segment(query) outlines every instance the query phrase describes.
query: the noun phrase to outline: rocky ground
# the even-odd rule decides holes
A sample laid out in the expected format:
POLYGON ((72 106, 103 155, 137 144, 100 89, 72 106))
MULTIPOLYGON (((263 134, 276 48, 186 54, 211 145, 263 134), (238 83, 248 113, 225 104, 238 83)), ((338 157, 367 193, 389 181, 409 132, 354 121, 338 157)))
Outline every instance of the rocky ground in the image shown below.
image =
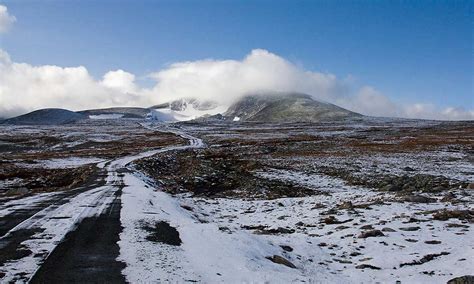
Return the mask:
POLYGON ((469 283, 474 265, 474 235, 472 231, 474 216, 474 123, 370 119, 358 122, 277 124, 226 122, 190 122, 168 125, 123 119, 70 124, 59 127, 2 126, 0 134, 0 241, 0 276, 6 281, 87 281, 91 279, 112 279, 116 282, 183 281, 238 283, 242 282, 373 283, 444 283, 458 277, 459 283, 469 283))
POLYGON ((140 126, 141 120, 90 120, 85 122, 58 126, 0 126, 0 197, 15 197, 28 195, 41 192, 54 192, 60 190, 71 189, 88 182, 90 178, 95 179, 98 171, 95 165, 100 162, 140 152, 147 149, 188 143, 174 134, 157 134, 140 126))

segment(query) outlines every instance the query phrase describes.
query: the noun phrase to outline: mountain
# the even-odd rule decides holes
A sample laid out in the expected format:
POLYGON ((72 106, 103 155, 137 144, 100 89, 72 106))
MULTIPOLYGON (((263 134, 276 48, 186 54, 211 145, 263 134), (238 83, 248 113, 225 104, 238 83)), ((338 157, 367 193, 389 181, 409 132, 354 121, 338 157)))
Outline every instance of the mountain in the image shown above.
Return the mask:
POLYGON ((227 107, 218 105, 216 102, 207 100, 201 100, 194 98, 183 98, 180 99, 150 107, 152 110, 151 115, 153 119, 163 121, 186 121, 195 119, 206 116, 215 115, 226 111, 227 107))
POLYGON ((204 100, 202 101, 198 99, 194 98, 182 98, 173 101, 153 106, 150 108, 157 109, 164 109, 168 108, 174 111, 183 111, 191 107, 192 108, 196 110, 203 111, 211 110, 219 106, 216 102, 208 100, 204 100))
POLYGON ((339 120, 351 118, 360 118, 362 115, 345 109, 329 103, 325 103, 314 100, 311 96, 305 94, 295 93, 280 94, 250 95, 244 97, 229 107, 229 109, 223 114, 225 118, 229 120, 252 121, 275 122, 317 122, 339 120))
POLYGON ((27 125, 51 125, 72 123, 83 119, 87 119, 86 115, 78 113, 64 109, 52 108, 47 109, 42 109, 38 110, 3 121, 4 124, 27 125))
POLYGON ((70 123, 84 119, 122 119, 131 118, 173 122, 198 119, 202 121, 215 120, 278 122, 319 122, 358 118, 363 116, 332 104, 316 101, 309 95, 297 93, 288 93, 282 94, 270 93, 268 94, 249 95, 242 98, 228 108, 213 101, 203 101, 193 98, 180 99, 148 108, 130 107, 120 107, 86 110, 75 112, 64 109, 42 109, 4 121, 0 123, 14 124, 49 125, 70 123))

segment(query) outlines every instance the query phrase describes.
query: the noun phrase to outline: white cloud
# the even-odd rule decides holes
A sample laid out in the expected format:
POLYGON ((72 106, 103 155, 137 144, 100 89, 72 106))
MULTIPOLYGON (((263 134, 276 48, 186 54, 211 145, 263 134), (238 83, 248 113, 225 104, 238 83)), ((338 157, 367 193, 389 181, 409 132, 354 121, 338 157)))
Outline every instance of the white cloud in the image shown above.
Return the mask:
POLYGON ((135 76, 121 70, 108 72, 101 81, 95 80, 83 66, 66 68, 48 65, 40 66, 34 66, 24 63, 13 63, 5 52, 0 52, 0 116, 7 117, 40 108, 51 107, 65 108, 76 110, 90 108, 106 107, 120 105, 140 106, 153 100, 147 100, 133 92, 136 88, 133 82, 135 76))
POLYGON ((374 116, 395 117, 403 116, 402 112, 398 106, 394 103, 387 97, 383 95, 372 87, 366 86, 360 89, 354 96, 350 97, 344 97, 336 100, 335 103, 338 105, 346 108, 360 113, 374 116))
POLYGON ((421 118, 441 120, 474 120, 474 110, 466 110, 462 108, 446 107, 448 108, 440 109, 432 104, 424 104, 418 103, 413 105, 405 106, 404 109, 403 116, 410 118, 421 118))
POLYGON ((8 11, 7 7, 3 5, 0 5, 0 34, 2 33, 6 33, 10 28, 12 24, 16 21, 16 18, 12 15, 9 14, 8 11))
POLYGON ((451 108, 440 110, 433 106, 420 104, 405 106, 398 105, 369 85, 355 91, 350 80, 339 79, 332 74, 309 71, 297 66, 281 57, 262 49, 255 49, 242 60, 201 60, 176 63, 150 75, 156 82, 152 88, 141 88, 135 81, 135 75, 122 70, 111 71, 106 73, 101 80, 96 80, 90 75, 85 67, 34 66, 24 63, 13 62, 6 52, 0 51, 0 116, 10 116, 45 107, 60 107, 74 110, 116 106, 147 106, 183 97, 191 97, 214 100, 226 105, 246 94, 268 91, 308 93, 316 99, 330 102, 366 115, 440 119, 474 119, 474 111, 451 108))
POLYGON ((336 94, 340 84, 334 75, 314 72, 309 72, 299 68, 282 58, 265 50, 255 49, 241 61, 235 60, 204 60, 171 64, 167 69, 151 74, 151 77, 158 81, 152 92, 158 94, 163 99, 168 100, 176 97, 197 96, 226 103, 232 102, 244 94, 255 92, 270 91, 276 91, 285 92, 296 91, 309 93, 320 99, 329 100, 336 94))
POLYGON ((103 77, 102 84, 106 87, 120 91, 130 92, 134 92, 138 89, 134 82, 136 77, 134 75, 120 69, 119 70, 107 72, 103 77))

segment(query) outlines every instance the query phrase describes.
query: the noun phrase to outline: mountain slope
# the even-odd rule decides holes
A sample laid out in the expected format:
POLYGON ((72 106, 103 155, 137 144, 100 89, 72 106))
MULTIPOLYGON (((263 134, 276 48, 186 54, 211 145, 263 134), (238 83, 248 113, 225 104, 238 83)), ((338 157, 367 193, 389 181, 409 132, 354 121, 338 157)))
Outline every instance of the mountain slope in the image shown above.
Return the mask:
POLYGON ((29 125, 51 125, 71 123, 83 119, 88 119, 85 115, 64 109, 52 108, 42 109, 38 110, 3 121, 4 124, 29 125))
POLYGON ((134 107, 112 107, 114 108, 95 109, 85 110, 76 112, 87 116, 90 118, 105 118, 103 119, 110 118, 144 118, 150 113, 150 109, 146 108, 134 107))
POLYGON ((251 95, 243 98, 231 106, 224 114, 224 116, 233 119, 247 121, 284 122, 315 122, 337 120, 360 117, 363 116, 332 104, 320 102, 313 99, 310 95, 295 93, 288 93, 285 94, 251 95))

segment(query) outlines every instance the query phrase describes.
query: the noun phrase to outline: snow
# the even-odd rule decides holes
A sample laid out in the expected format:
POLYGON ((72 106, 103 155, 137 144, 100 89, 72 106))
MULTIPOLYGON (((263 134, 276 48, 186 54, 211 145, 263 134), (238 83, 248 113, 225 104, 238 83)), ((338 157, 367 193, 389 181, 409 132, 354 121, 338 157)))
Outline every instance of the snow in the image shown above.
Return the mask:
MULTIPOLYGON (((289 180, 327 192, 331 195, 318 195, 301 198, 283 198, 275 200, 245 200, 220 198, 211 200, 182 196, 183 203, 192 208, 195 215, 206 222, 229 228, 233 235, 240 233, 242 226, 264 225, 270 228, 291 228, 297 231, 292 234, 256 235, 260 242, 287 245, 295 250, 290 253, 279 252, 295 264, 300 272, 309 279, 330 283, 394 283, 397 279, 404 283, 421 283, 446 282, 453 277, 469 274, 474 264, 474 248, 470 244, 474 244, 474 235, 468 232, 461 236, 463 229, 446 227, 446 222, 436 221, 413 223, 406 223, 411 216, 422 220, 431 218, 420 212, 446 208, 453 209, 473 209, 472 196, 466 198, 471 203, 455 205, 447 205, 443 203, 424 204, 391 202, 371 205, 369 209, 358 209, 354 212, 338 209, 336 216, 338 220, 354 220, 342 225, 321 225, 320 220, 326 216, 325 211, 345 201, 351 201, 354 205, 391 197, 387 194, 375 193, 366 189, 344 185, 342 181, 331 178, 327 179, 317 175, 310 175, 299 172, 287 172, 279 170, 272 170, 268 174, 257 173, 268 178, 289 180), (371 224, 376 229, 391 227, 397 232, 384 232, 385 237, 361 239, 351 237, 361 234, 360 226, 371 224), (445 251, 451 253, 419 266, 405 266, 400 269, 399 264, 421 259, 424 255, 438 253, 445 251), (356 269, 355 266, 363 263, 379 266, 382 270, 356 269), (420 226, 421 230, 414 232, 400 231, 399 227, 420 226), (430 240, 439 240, 442 244, 434 245, 424 243, 430 240), (426 275, 423 271, 434 271, 436 276, 426 275), (349 257, 352 252, 360 252, 361 256, 349 257), (342 259, 351 260, 350 264, 337 262, 342 259), (310 225, 301 227, 297 226, 298 221, 310 225), (329 247, 318 247, 319 243, 327 243, 329 247), (410 238, 417 239, 416 243, 405 241, 410 238), (315 207, 322 203, 324 208, 315 207)), ((278 281, 279 277, 275 275, 269 282, 278 281)), ((287 274, 293 272, 296 278, 297 271, 290 270, 287 274)), ((453 219, 449 223, 461 223, 453 219)))
MULTIPOLYGON (((193 197, 187 194, 172 196, 151 187, 146 181, 146 177, 126 174, 121 219, 124 229, 120 242, 121 254, 119 259, 128 265, 123 272, 129 282, 144 282, 153 281, 178 282, 182 279, 216 283, 260 283, 265 282, 278 283, 313 282, 338 283, 390 283, 399 280, 403 283, 422 283, 445 282, 452 278, 470 273, 470 268, 474 266, 473 247, 465 245, 474 243, 474 235, 461 228, 448 228, 446 222, 438 221, 407 223, 411 216, 421 220, 432 219, 425 212, 442 209, 473 209, 472 197, 461 190, 454 193, 466 203, 452 204, 439 202, 428 204, 396 202, 393 195, 354 186, 348 186, 343 180, 323 175, 276 169, 268 169, 254 174, 263 178, 289 181, 326 193, 302 198, 282 198, 275 200, 210 199, 193 197), (148 233, 143 227, 143 223, 152 224, 159 221, 166 221, 177 229, 183 242, 180 248, 145 240, 148 233), (319 222, 328 215, 324 212, 348 200, 354 204, 364 204, 384 200, 366 207, 353 210, 337 209, 335 215, 338 220, 351 220, 341 225, 325 225, 319 222), (377 230, 388 226, 397 232, 384 232, 384 237, 362 239, 357 237, 363 230, 359 227, 370 224, 377 230), (256 234, 242 227, 260 225, 275 229, 280 227, 296 230, 290 234, 256 234), (440 253, 446 251, 450 253, 419 266, 399 266, 419 259, 428 254, 440 253), (279 254, 296 265, 296 269, 272 263, 266 257, 279 254), (381 268, 380 270, 360 269, 354 267, 361 264, 370 264, 381 268), (420 226, 421 230, 414 232, 401 231, 399 227, 420 226), (279 245, 288 245, 294 248, 292 252, 283 251, 279 245), (431 240, 439 240, 440 244, 425 244, 431 240), (192 211, 184 210, 180 205, 186 205, 192 211), (319 247, 319 243, 327 243, 329 247, 319 247), (417 239, 415 244, 406 239, 417 239), (356 252, 362 255, 349 256, 356 252), (299 226, 299 221, 307 225, 299 226)), ((462 224, 456 220, 450 220, 449 223, 462 224)), ((189 138, 193 137, 181 133, 182 137, 189 138)), ((180 132, 169 127, 167 131, 180 132)))
MULTIPOLYGON (((123 189, 121 219, 123 230, 120 236, 120 255, 118 259, 127 264, 123 272, 129 282, 169 281, 174 282, 185 279, 224 283, 261 282, 278 279, 284 282, 302 281, 310 279, 301 275, 300 271, 270 262, 266 257, 279 253, 279 247, 265 240, 261 240, 255 235, 243 231, 233 234, 229 234, 220 230, 217 224, 201 222, 180 206, 180 201, 161 191, 156 191, 145 182, 147 178, 126 173, 124 177, 125 186, 123 189), (181 247, 175 247, 164 244, 153 243, 145 239, 149 232, 143 229, 144 224, 153 224, 159 221, 166 221, 178 230, 183 243, 181 247)), ((189 146, 163 148, 161 151, 189 148, 202 147, 204 143, 199 139, 179 131, 168 128, 161 131, 171 131, 191 141, 189 146)), ((119 164, 126 165, 131 161, 123 160, 119 164)))
POLYGON ((0 216, 5 216, 13 212, 24 209, 27 209, 34 206, 36 204, 49 199, 60 193, 40 193, 42 194, 38 194, 26 197, 20 199, 16 199, 0 203, 0 216))
MULTIPOLYGON (((15 281, 21 273, 28 280, 69 231, 73 230, 83 218, 100 215, 113 199, 117 189, 122 187, 120 219, 123 229, 120 235, 118 260, 127 264, 122 272, 129 283, 200 281, 204 283, 389 283, 442 283, 457 276, 470 274, 474 265, 474 235, 470 230, 472 225, 453 219, 447 222, 432 220, 429 211, 441 209, 473 209, 473 191, 453 190, 462 202, 455 204, 440 202, 426 204, 396 202, 396 196, 346 184, 343 180, 314 173, 267 168, 254 173, 261 178, 286 181, 317 190, 319 194, 300 198, 282 198, 274 200, 262 200, 194 197, 189 194, 172 196, 155 187, 151 181, 134 170, 132 162, 164 151, 206 147, 202 140, 184 132, 179 128, 164 124, 148 122, 141 125, 149 130, 173 133, 189 140, 189 145, 152 149, 141 153, 107 161, 96 158, 77 158, 40 160, 43 167, 72 167, 94 163, 108 172, 106 185, 82 193, 69 199, 66 203, 45 208, 12 229, 8 234, 23 229, 42 229, 32 237, 20 245, 32 251, 31 255, 5 263, 0 269, 5 275, 2 281, 15 281), (144 227, 160 221, 166 221, 179 232, 183 245, 175 246, 153 242, 146 239, 149 233, 144 227), (320 220, 328 216, 327 211, 348 200, 356 205, 378 201, 384 202, 353 210, 337 209, 333 215, 339 220, 351 220, 341 225, 323 225, 320 220), (363 239, 357 238, 363 225, 372 225, 375 229, 394 228, 396 232, 384 232, 385 236, 363 239), (295 233, 281 234, 257 234, 244 226, 260 226, 293 229, 295 233), (406 263, 421 259, 426 254, 450 252, 423 265, 399 267, 401 263, 406 263), (296 269, 273 263, 266 258, 274 255, 282 256, 294 264, 296 269), (358 264, 371 264, 382 270, 355 269, 358 264), (418 225, 421 229, 415 232, 403 231, 398 228, 418 225), (466 228, 447 227, 448 222, 470 227, 466 228), (284 251, 280 245, 292 246, 293 252, 284 251), (411 216, 423 221, 407 224, 411 216), (424 242, 437 239, 441 244, 433 245, 424 242), (422 272, 434 271, 433 276, 422 272), (416 238, 415 244, 406 240, 416 238), (362 255, 349 256, 356 252, 362 255), (319 246, 323 242, 328 246, 319 246)), ((375 155, 366 161, 359 159, 362 170, 376 162, 381 169, 388 169, 395 174, 408 174, 401 169, 407 165, 423 172, 437 174, 446 173, 462 180, 472 180, 472 165, 455 160, 464 158, 463 154, 440 150, 435 155, 446 162, 440 165, 424 153, 407 158, 402 155, 382 156, 375 155)), ((0 215, 4 216, 19 210, 30 208, 55 196, 58 193, 46 193, 0 203, 0 215)), ((281 134, 262 131, 261 136, 252 139, 264 139, 281 134)), ((334 158, 318 162, 322 165, 330 165, 334 158)), ((330 135, 348 135, 345 130, 330 135)), ((228 135, 225 130, 215 135, 228 135)), ((174 118, 179 114, 169 112, 174 118)), ((72 136, 83 135, 75 132, 72 136)))
POLYGON ((90 164, 95 164, 104 161, 103 159, 92 157, 87 158, 83 157, 69 157, 67 158, 59 158, 44 160, 35 160, 35 163, 33 164, 17 163, 18 166, 25 167, 41 168, 54 169, 69 168, 73 168, 82 166, 90 164))
POLYGON ((214 115, 225 112, 228 108, 225 106, 219 106, 215 108, 208 110, 199 110, 194 108, 192 104, 188 104, 185 110, 181 111, 176 111, 169 108, 155 109, 151 111, 150 117, 155 120, 164 121, 186 121, 195 119, 201 117, 205 115, 214 115))
POLYGON ((236 116, 233 118, 234 123, 235 122, 236 122, 240 121, 240 117, 236 116))
POLYGON ((181 207, 178 200, 163 192, 154 190, 144 183, 144 179, 127 173, 124 180, 126 186, 123 190, 121 218, 123 229, 119 240, 120 252, 119 260, 125 262, 126 266, 123 272, 127 280, 132 283, 142 282, 163 281, 180 282, 184 279, 199 280, 204 282, 237 283, 263 282, 277 279, 287 283, 298 280, 309 279, 301 276, 299 271, 272 263, 264 257, 278 254, 279 247, 246 232, 239 232, 231 235, 220 230, 217 224, 202 223, 181 207), (166 221, 178 230, 183 243, 181 247, 176 247, 164 244, 150 242, 145 239, 148 234, 143 228, 143 224, 152 224, 159 221, 166 221))
POLYGON ((89 115, 89 118, 92 119, 118 119, 123 117, 125 115, 123 114, 100 114, 96 115, 89 115))

